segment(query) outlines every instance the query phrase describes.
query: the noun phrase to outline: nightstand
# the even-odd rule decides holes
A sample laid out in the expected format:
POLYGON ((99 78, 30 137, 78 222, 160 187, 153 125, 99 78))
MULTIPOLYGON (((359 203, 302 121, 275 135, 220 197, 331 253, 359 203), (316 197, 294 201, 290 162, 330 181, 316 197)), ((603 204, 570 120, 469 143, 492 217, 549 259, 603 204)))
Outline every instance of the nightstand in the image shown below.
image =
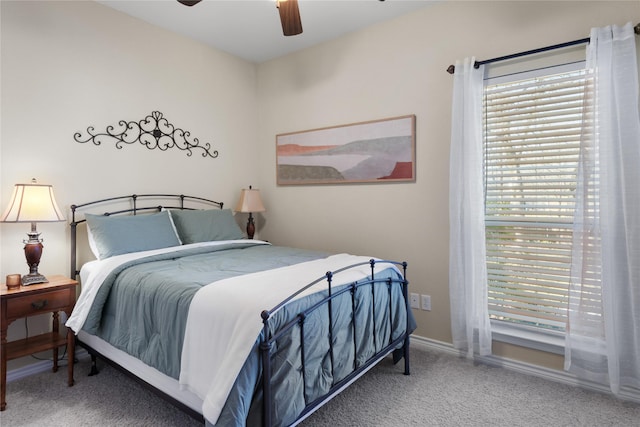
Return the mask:
POLYGON ((59 310, 70 316, 76 300, 76 289, 78 282, 63 276, 48 276, 49 282, 20 287, 16 289, 8 290, 4 284, 0 288, 1 310, 1 379, 0 410, 4 411, 6 407, 6 381, 7 361, 17 358, 47 350, 53 350, 53 372, 58 371, 58 348, 66 344, 67 348, 68 368, 68 387, 74 384, 73 369, 75 337, 71 331, 60 334, 59 327, 59 310), (7 343, 7 328, 16 319, 42 314, 44 313, 53 313, 53 331, 46 333, 7 343))

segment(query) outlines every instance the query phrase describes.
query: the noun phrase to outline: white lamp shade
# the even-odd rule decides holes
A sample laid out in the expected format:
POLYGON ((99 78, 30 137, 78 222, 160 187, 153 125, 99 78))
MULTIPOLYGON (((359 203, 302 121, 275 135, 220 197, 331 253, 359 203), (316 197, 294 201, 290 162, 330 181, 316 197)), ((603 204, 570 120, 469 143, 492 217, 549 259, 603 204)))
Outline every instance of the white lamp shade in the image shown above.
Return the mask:
POLYGON ((242 189, 240 198, 236 206, 235 210, 236 212, 247 213, 262 212, 266 211, 261 199, 260 194, 258 189, 253 189, 242 189))
POLYGON ((6 210, 0 219, 3 222, 53 222, 65 220, 55 200, 52 186, 43 184, 31 183, 29 184, 16 184, 8 206, 6 210))

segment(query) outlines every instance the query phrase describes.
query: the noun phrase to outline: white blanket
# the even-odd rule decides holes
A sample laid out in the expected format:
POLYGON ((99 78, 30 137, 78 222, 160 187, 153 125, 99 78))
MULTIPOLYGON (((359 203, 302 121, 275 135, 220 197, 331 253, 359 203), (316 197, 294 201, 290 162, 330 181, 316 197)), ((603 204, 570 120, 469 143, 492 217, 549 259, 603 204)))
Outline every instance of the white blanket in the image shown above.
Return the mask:
MULTIPOLYGON (((353 282, 371 274, 370 257, 339 254, 323 259, 222 280, 200 289, 193 298, 189 310, 181 362, 180 384, 203 399, 203 415, 211 424, 216 422, 232 387, 263 326, 260 316, 261 310, 270 309, 303 286, 331 271, 350 265, 363 262, 368 264, 334 275, 332 287, 353 282)), ((298 296, 298 298, 327 288, 326 281, 322 281, 298 296)), ((378 269, 388 268, 387 264, 378 269)))

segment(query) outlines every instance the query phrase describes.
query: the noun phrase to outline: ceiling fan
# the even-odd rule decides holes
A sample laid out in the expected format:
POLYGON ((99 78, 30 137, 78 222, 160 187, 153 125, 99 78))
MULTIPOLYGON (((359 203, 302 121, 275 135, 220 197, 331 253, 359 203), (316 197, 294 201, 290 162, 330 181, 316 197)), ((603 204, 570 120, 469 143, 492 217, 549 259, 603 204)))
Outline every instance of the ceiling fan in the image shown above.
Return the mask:
MULTIPOLYGON (((298 5, 298 0, 276 0, 276 7, 278 8, 284 36, 291 36, 300 34, 303 32, 298 5)), ((187 6, 193 6, 203 0, 176 0, 180 3, 187 6)))

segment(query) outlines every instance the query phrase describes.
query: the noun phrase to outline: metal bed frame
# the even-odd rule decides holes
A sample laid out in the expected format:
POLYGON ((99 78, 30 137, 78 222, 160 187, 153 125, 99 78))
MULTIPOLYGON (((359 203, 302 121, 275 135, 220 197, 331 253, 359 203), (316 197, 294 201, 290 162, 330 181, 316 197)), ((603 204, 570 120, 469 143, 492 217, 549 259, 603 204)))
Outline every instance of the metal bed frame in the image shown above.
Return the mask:
MULTIPOLYGON (((405 308, 409 311, 408 300, 408 282, 406 278, 407 263, 372 259, 368 262, 371 268, 371 277, 342 286, 335 293, 332 286, 334 275, 368 263, 358 263, 327 273, 323 276, 310 283, 277 305, 271 310, 266 310, 261 313, 263 321, 263 340, 260 345, 263 371, 263 422, 265 426, 272 426, 272 397, 271 386, 271 349, 278 339, 297 325, 299 326, 301 347, 299 351, 301 356, 303 382, 306 383, 304 364, 304 321, 312 312, 322 309, 328 309, 329 329, 328 339, 332 373, 332 378, 335 357, 333 345, 333 322, 332 300, 346 293, 350 293, 351 297, 352 312, 356 313, 356 289, 369 287, 371 292, 372 300, 371 308, 373 312, 372 318, 374 322, 371 336, 375 348, 378 338, 376 333, 377 329, 375 322, 375 297, 374 286, 378 283, 385 283, 389 296, 389 313, 393 312, 391 294, 393 284, 400 284, 405 302, 405 308), (292 320, 270 336, 269 320, 291 300, 308 288, 324 280, 327 284, 327 296, 312 306, 301 312, 292 320), (402 279, 375 279, 375 266, 379 264, 388 264, 402 267, 402 279)), ((354 349, 352 365, 354 370, 343 379, 333 384, 328 393, 308 404, 298 417, 296 423, 302 420, 336 395, 389 354, 400 348, 401 351, 394 353, 394 363, 404 356, 404 375, 410 375, 409 350, 409 315, 407 321, 405 333, 392 340, 392 333, 389 334, 389 340, 382 349, 369 358, 366 362, 358 367, 356 360, 358 353, 356 336, 357 324, 353 315, 351 324, 354 349)), ((390 327, 394 319, 389 315, 390 327)))
MULTIPOLYGON (((273 426, 273 396, 271 384, 272 364, 272 349, 277 340, 298 325, 302 344, 300 350, 302 365, 303 380, 306 384, 304 364, 304 330, 305 320, 312 312, 322 309, 328 309, 329 317, 329 352, 332 371, 334 364, 332 300, 346 293, 350 293, 352 307, 355 313, 356 297, 356 289, 369 287, 373 298, 371 308, 375 310, 375 298, 374 285, 384 283, 389 294, 389 323, 393 322, 392 315, 391 293, 393 286, 401 286, 407 314, 407 322, 405 332, 394 340, 390 332, 388 343, 380 343, 384 347, 359 366, 356 363, 357 351, 355 315, 352 319, 351 326, 354 339, 354 350, 353 371, 339 382, 334 383, 326 394, 307 404, 292 425, 299 423, 392 352, 394 364, 404 357, 404 375, 410 375, 409 347, 410 339, 410 307, 408 297, 408 282, 406 278, 407 262, 370 259, 369 263, 371 268, 371 277, 341 286, 336 291, 332 286, 334 275, 368 263, 360 263, 348 266, 326 274, 303 287, 270 310, 265 310, 260 313, 263 323, 263 339, 259 346, 262 369, 263 412, 263 425, 269 427, 273 426), (273 334, 269 326, 270 319, 299 294, 322 281, 327 282, 327 296, 312 306, 299 313, 290 321, 273 334), (402 279, 376 279, 374 273, 376 265, 382 264, 393 265, 402 270, 402 279)), ((77 226, 87 220, 77 218, 77 211, 105 203, 130 202, 130 206, 116 211, 105 212, 104 216, 134 214, 167 209, 199 209, 186 204, 198 204, 222 209, 223 203, 200 197, 169 194, 135 194, 102 199, 78 205, 71 205, 71 277, 76 277, 79 273, 77 266, 77 226), (159 199, 166 200, 170 205, 158 204, 140 207, 137 203, 141 200, 149 201, 159 199)), ((91 376, 97 373, 96 360, 97 356, 122 371, 196 419, 204 422, 203 415, 144 381, 86 344, 78 340, 78 344, 87 349, 92 359, 91 376)), ((371 338, 376 346, 379 339, 376 334, 376 326, 374 322, 371 338)), ((375 323, 375 311, 372 316, 375 323)))

